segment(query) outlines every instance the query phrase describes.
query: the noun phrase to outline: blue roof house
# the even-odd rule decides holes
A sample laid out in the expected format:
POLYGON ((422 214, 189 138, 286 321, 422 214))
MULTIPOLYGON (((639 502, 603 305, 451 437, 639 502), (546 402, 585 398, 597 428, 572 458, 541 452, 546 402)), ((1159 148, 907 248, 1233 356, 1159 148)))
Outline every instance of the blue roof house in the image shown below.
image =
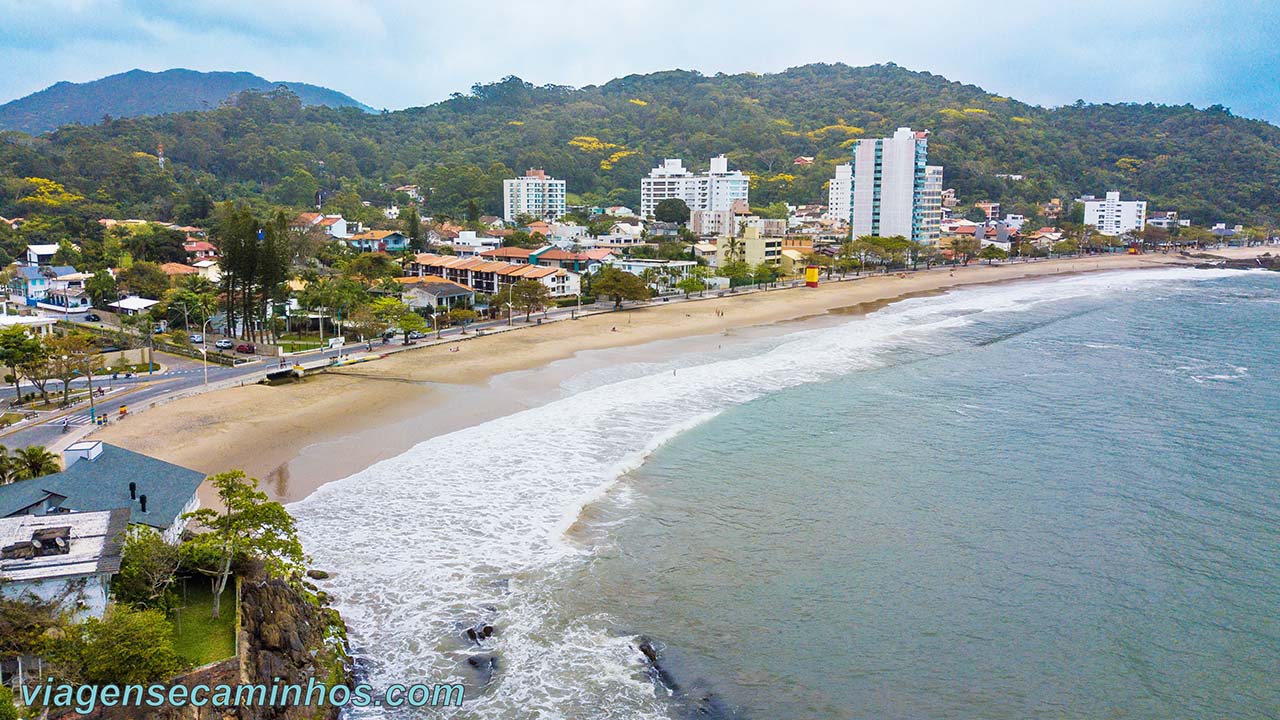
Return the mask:
POLYGON ((0 518, 112 510, 126 507, 129 511, 129 524, 151 526, 170 542, 177 542, 187 523, 182 515, 199 507, 197 489, 205 478, 202 473, 98 441, 85 440, 70 444, 64 454, 64 470, 58 473, 0 486, 0 518))

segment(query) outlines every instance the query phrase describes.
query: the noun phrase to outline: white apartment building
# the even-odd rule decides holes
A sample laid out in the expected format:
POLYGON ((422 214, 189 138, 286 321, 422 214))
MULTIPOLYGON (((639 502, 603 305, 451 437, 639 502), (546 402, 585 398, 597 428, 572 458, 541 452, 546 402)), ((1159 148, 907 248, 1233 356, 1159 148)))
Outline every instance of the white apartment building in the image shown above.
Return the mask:
POLYGON ((504 221, 515 222, 516 218, 522 215, 527 215, 550 221, 560 218, 566 211, 566 182, 549 177, 542 169, 529 169, 523 177, 503 180, 504 210, 504 221))
POLYGON ((1095 227, 1100 234, 1114 236, 1142 229, 1146 223, 1146 201, 1121 201, 1119 192, 1107 192, 1105 199, 1099 199, 1093 196, 1085 196, 1078 199, 1084 206, 1084 224, 1095 227))
POLYGON ((867 139, 858 141, 853 154, 853 180, 851 218, 853 236, 901 236, 920 242, 936 242, 941 214, 941 167, 927 165, 928 133, 904 127, 898 129, 891 138, 867 139))
POLYGON ((748 201, 749 177, 739 171, 730 171, 724 154, 710 159, 709 172, 696 174, 684 167, 682 159, 666 159, 647 176, 641 180, 641 217, 652 218, 656 205, 664 199, 677 198, 683 200, 691 210, 730 211, 737 200, 748 201))
POLYGON ((846 224, 850 223, 853 179, 853 168, 852 164, 847 163, 836 166, 836 175, 829 183, 829 196, 827 218, 846 224))
POLYGON ((940 228, 943 212, 942 200, 943 184, 943 166, 930 166, 925 167, 925 181, 923 194, 920 200, 920 212, 922 220, 922 241, 932 244, 936 244, 940 237, 940 228))

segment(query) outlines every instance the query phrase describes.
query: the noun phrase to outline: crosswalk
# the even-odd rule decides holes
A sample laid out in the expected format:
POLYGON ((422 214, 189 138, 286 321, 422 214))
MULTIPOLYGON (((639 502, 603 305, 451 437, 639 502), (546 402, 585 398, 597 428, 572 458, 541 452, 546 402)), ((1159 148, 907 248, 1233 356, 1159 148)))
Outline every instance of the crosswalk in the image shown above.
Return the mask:
POLYGON ((44 424, 54 426, 61 426, 65 420, 71 425, 86 425, 92 422, 88 413, 79 413, 62 417, 44 424))

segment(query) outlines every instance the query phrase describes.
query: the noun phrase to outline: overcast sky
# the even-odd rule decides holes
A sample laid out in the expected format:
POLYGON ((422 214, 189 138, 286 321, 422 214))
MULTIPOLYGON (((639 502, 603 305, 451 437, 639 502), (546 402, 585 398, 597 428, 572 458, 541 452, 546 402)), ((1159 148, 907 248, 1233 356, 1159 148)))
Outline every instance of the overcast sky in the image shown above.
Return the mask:
POLYGON ((0 0, 0 103, 25 95, 61 80, 81 82, 132 69, 248 70, 271 80, 308 82, 336 89, 376 108, 398 109, 437 101, 513 73, 535 84, 589 85, 629 74, 677 68, 714 72, 773 72, 809 62, 843 62, 854 66, 892 61, 1047 107, 1077 100, 1225 104, 1237 114, 1280 122, 1280 0, 942 0, 826 0, 648 1, 566 0, 482 1, 388 0, 0 0))

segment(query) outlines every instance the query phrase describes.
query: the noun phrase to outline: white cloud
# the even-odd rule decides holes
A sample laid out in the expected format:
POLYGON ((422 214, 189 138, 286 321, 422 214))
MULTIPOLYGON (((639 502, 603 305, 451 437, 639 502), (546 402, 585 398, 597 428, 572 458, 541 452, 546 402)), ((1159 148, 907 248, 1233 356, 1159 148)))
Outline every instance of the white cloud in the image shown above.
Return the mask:
POLYGON ((1272 114, 1280 56, 1267 35, 1280 24, 1280 12, 1274 4, 1143 0, 1012 1, 913 0, 867 3, 654 0, 607 3, 566 0, 485 3, 315 0, 194 0, 180 4, 134 0, 55 0, 46 3, 0 0, 0 65, 9 70, 0 77, 0 100, 17 97, 63 79, 83 81, 136 67, 247 70, 274 80, 303 81, 332 87, 376 107, 398 108, 428 103, 512 73, 537 84, 596 84, 624 75, 679 67, 707 72, 773 71, 808 62, 843 62, 854 65, 891 61, 1048 106, 1075 100, 1222 103, 1249 114, 1272 114))

